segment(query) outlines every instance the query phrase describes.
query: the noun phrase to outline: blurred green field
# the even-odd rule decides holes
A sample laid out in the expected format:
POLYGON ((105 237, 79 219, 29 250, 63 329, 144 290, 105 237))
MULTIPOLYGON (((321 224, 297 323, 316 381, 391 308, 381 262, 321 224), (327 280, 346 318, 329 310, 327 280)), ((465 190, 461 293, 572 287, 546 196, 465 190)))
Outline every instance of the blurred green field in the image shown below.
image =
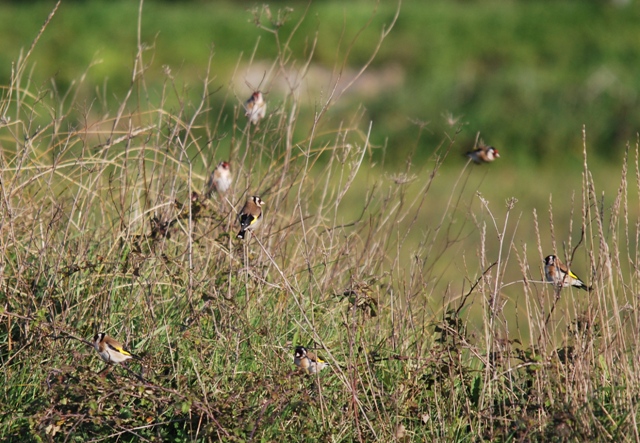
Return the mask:
MULTIPOLYGON (((380 145, 387 139, 395 154, 387 162, 403 164, 405 154, 416 148, 418 158, 426 160, 447 127, 445 115, 450 115, 466 126, 460 140, 464 146, 472 144, 478 130, 488 142, 505 150, 514 166, 529 167, 533 164, 563 169, 580 163, 582 124, 589 128, 590 148, 599 161, 618 163, 628 140, 634 140, 640 118, 639 94, 640 41, 637 37, 640 7, 637 2, 616 7, 613 2, 583 1, 531 2, 510 1, 456 2, 444 1, 403 1, 398 20, 370 67, 330 113, 332 123, 351 119, 351 110, 363 105, 362 122, 374 121, 372 141, 380 145), (416 146, 416 121, 430 122, 416 146)), ((255 12, 267 28, 274 28, 262 7, 249 2, 149 2, 143 4, 141 39, 145 46, 145 94, 139 98, 156 103, 168 78, 163 67, 170 67, 175 89, 195 101, 212 50, 212 83, 211 105, 228 115, 258 86, 268 91, 272 110, 282 105, 283 94, 295 83, 293 72, 285 73, 271 67, 279 48, 273 34, 254 25, 255 12)), ((29 79, 40 91, 55 87, 62 95, 86 73, 81 93, 93 110, 115 109, 129 87, 136 50, 138 2, 122 1, 63 3, 33 52, 29 79)), ((324 1, 312 3, 286 51, 301 62, 310 56, 311 68, 297 91, 304 105, 297 130, 299 137, 309 129, 308 122, 324 96, 328 94, 344 61, 343 79, 349 79, 369 58, 384 26, 390 24, 397 6, 393 3, 324 1)), ((11 63, 28 48, 52 5, 47 2, 0 4, 0 36, 6 48, 0 55, 0 84, 9 83, 11 63)), ((282 48, 308 6, 303 2, 279 2, 270 5, 273 21, 286 16, 278 35, 282 48)), ((177 94, 164 98, 176 107, 180 106, 177 94)))

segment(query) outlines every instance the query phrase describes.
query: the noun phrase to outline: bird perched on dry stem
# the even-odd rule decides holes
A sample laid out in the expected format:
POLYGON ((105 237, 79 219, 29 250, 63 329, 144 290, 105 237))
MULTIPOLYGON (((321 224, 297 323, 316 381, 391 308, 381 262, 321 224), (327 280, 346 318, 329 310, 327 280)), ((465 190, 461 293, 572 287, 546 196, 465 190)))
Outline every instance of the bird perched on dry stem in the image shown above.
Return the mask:
POLYGON ((239 238, 244 239, 246 231, 252 231, 258 227, 262 220, 262 205, 264 204, 260 197, 256 196, 252 196, 247 201, 242 209, 238 214, 238 218, 241 228, 237 236, 239 238))
POLYGON ((245 103, 245 116, 254 124, 258 124, 262 118, 264 118, 266 114, 266 102, 261 91, 255 91, 252 95, 245 103))
POLYGON ((545 258, 545 276, 547 281, 552 282, 559 287, 564 287, 573 286, 587 291, 591 291, 592 287, 588 286, 564 264, 554 255, 550 255, 545 258))
POLYGON ((108 336, 103 332, 102 332, 95 335, 93 345, 100 356, 106 363, 113 364, 119 364, 132 358, 141 359, 127 350, 126 350, 123 345, 114 339, 108 336))
POLYGON ((492 146, 481 145, 477 148, 473 150, 466 153, 465 155, 475 163, 477 164, 488 163, 493 162, 495 159, 500 157, 497 149, 492 146))
POLYGON ((225 161, 221 161, 211 173, 208 180, 206 194, 209 197, 215 192, 221 195, 225 194, 231 186, 233 179, 232 177, 229 163, 225 161))
POLYGON ((298 346, 295 348, 294 359, 294 364, 305 371, 306 373, 313 374, 319 372, 329 364, 319 358, 313 353, 309 351, 303 346, 298 346))

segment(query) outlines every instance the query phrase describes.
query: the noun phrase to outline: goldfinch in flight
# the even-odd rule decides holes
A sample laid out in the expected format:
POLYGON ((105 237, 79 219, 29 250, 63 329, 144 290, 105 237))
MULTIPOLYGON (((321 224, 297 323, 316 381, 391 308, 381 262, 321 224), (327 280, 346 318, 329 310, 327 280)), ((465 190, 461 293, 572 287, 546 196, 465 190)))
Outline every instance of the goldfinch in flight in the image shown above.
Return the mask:
POLYGON ((243 239, 245 236, 246 231, 250 231, 256 229, 262 221, 262 209, 263 201, 257 196, 252 196, 247 201, 242 209, 238 214, 238 218, 241 228, 237 236, 238 238, 243 239))
POLYGON ((252 95, 245 103, 245 116, 254 124, 258 124, 261 119, 265 117, 266 113, 266 103, 263 97, 263 94, 259 91, 255 91, 252 95))
POLYGON ((305 371, 306 373, 313 374, 318 372, 328 365, 327 363, 317 357, 314 353, 307 351, 305 347, 301 346, 297 346, 295 349, 294 360, 294 364, 305 371))
POLYGON ((566 265, 561 262, 555 255, 550 255, 545 258, 545 276, 547 281, 552 282, 559 287, 564 287, 573 286, 587 291, 591 291, 592 287, 586 285, 578 276, 568 269, 566 265))
POLYGON ((500 157, 497 149, 492 146, 481 146, 464 154, 476 164, 488 163, 493 162, 495 159, 500 157))
POLYGON ((139 357, 131 353, 123 347, 123 345, 114 339, 108 336, 103 332, 102 332, 95 335, 93 344, 100 357, 107 363, 114 364, 118 364, 132 358, 140 359, 139 357))
POLYGON ((229 163, 225 161, 221 161, 210 175, 207 185, 206 195, 211 196, 215 191, 222 195, 225 194, 232 184, 233 179, 232 177, 229 163))

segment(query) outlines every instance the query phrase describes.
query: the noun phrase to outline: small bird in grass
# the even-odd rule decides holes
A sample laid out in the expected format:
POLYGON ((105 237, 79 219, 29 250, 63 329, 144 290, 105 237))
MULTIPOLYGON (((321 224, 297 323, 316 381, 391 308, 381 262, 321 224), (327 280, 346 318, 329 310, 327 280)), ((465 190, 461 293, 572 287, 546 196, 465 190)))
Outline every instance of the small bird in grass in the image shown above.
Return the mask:
POLYGON ((564 287, 573 286, 587 291, 591 291, 592 287, 588 286, 564 264, 554 255, 549 255, 544 259, 545 267, 545 276, 547 281, 552 282, 559 287, 564 287))
POLYGON ((477 164, 488 163, 493 162, 495 159, 500 157, 497 149, 492 146, 487 146, 481 145, 481 146, 473 150, 466 153, 465 155, 475 163, 477 164))
POLYGON ((212 172, 207 183, 207 188, 206 195, 211 196, 214 191, 221 195, 226 193, 232 184, 233 179, 232 177, 229 163, 222 160, 212 172))
POLYGON ((259 196, 252 196, 247 201, 242 209, 238 214, 238 218, 241 228, 237 236, 239 238, 244 239, 246 231, 250 231, 256 229, 262 221, 262 208, 263 202, 259 196))
POLYGON ((245 103, 245 116, 254 124, 258 124, 261 119, 265 117, 266 113, 266 103, 263 97, 263 94, 259 91, 255 91, 252 95, 245 103))
POLYGON ((295 349, 294 360, 294 364, 305 371, 306 373, 313 374, 319 372, 329 364, 320 359, 313 353, 308 351, 305 347, 301 346, 297 346, 295 349))
POLYGON ((114 364, 118 364, 132 358, 141 359, 127 350, 126 350, 123 345, 114 339, 108 336, 103 332, 102 332, 95 335, 93 344, 100 357, 107 363, 114 364))

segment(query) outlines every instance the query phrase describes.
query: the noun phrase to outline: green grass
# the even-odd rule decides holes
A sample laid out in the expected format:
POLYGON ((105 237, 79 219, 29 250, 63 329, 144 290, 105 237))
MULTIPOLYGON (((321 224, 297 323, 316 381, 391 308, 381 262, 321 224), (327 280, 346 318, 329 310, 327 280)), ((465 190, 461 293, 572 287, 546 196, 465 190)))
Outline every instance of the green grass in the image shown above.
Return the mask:
MULTIPOLYGON (((270 100, 269 116, 257 127, 248 126, 230 89, 219 91, 227 106, 217 107, 210 93, 219 85, 199 69, 200 80, 183 89, 188 69, 173 71, 162 88, 155 85, 151 68, 136 77, 128 91, 117 92, 90 77, 72 84, 69 95, 26 79, 43 54, 34 52, 13 83, 7 82, 0 104, 7 118, 0 123, 0 362, 3 380, 0 401, 0 440, 7 441, 489 441, 637 441, 638 351, 638 251, 639 147, 633 139, 625 161, 601 162, 589 125, 571 134, 582 148, 544 169, 527 167, 506 148, 497 162, 477 167, 462 157, 476 131, 462 123, 423 131, 411 124, 404 154, 393 137, 386 143, 370 143, 368 114, 343 95, 315 121, 303 98, 290 91, 270 100), (542 281, 542 258, 549 253, 572 257, 572 269, 596 288, 590 293, 568 289, 558 291, 542 281), (124 342, 142 361, 101 374, 104 364, 86 341, 102 330, 124 342), (254 193, 266 201, 264 225, 244 242, 237 240, 236 210, 254 193), (208 172, 221 159, 230 159, 236 182, 226 198, 201 196, 208 172), (301 344, 317 351, 331 366, 315 377, 298 372, 292 362, 294 346, 301 344), (101 98, 88 103, 81 91, 97 89, 101 98)), ((269 56, 286 71, 302 64, 304 57, 284 45, 269 56)), ((154 55, 136 46, 144 66, 154 55)), ((409 3, 400 18, 410 21, 415 5, 409 3)), ((319 110, 329 97, 320 91, 315 98, 319 110)), ((345 53, 338 51, 332 62, 341 65, 345 53)), ((334 22, 319 14, 319 27, 334 22)), ((460 12, 460 20, 472 20, 473 14, 460 12)), ((513 4, 502 13, 515 14, 513 4)))

